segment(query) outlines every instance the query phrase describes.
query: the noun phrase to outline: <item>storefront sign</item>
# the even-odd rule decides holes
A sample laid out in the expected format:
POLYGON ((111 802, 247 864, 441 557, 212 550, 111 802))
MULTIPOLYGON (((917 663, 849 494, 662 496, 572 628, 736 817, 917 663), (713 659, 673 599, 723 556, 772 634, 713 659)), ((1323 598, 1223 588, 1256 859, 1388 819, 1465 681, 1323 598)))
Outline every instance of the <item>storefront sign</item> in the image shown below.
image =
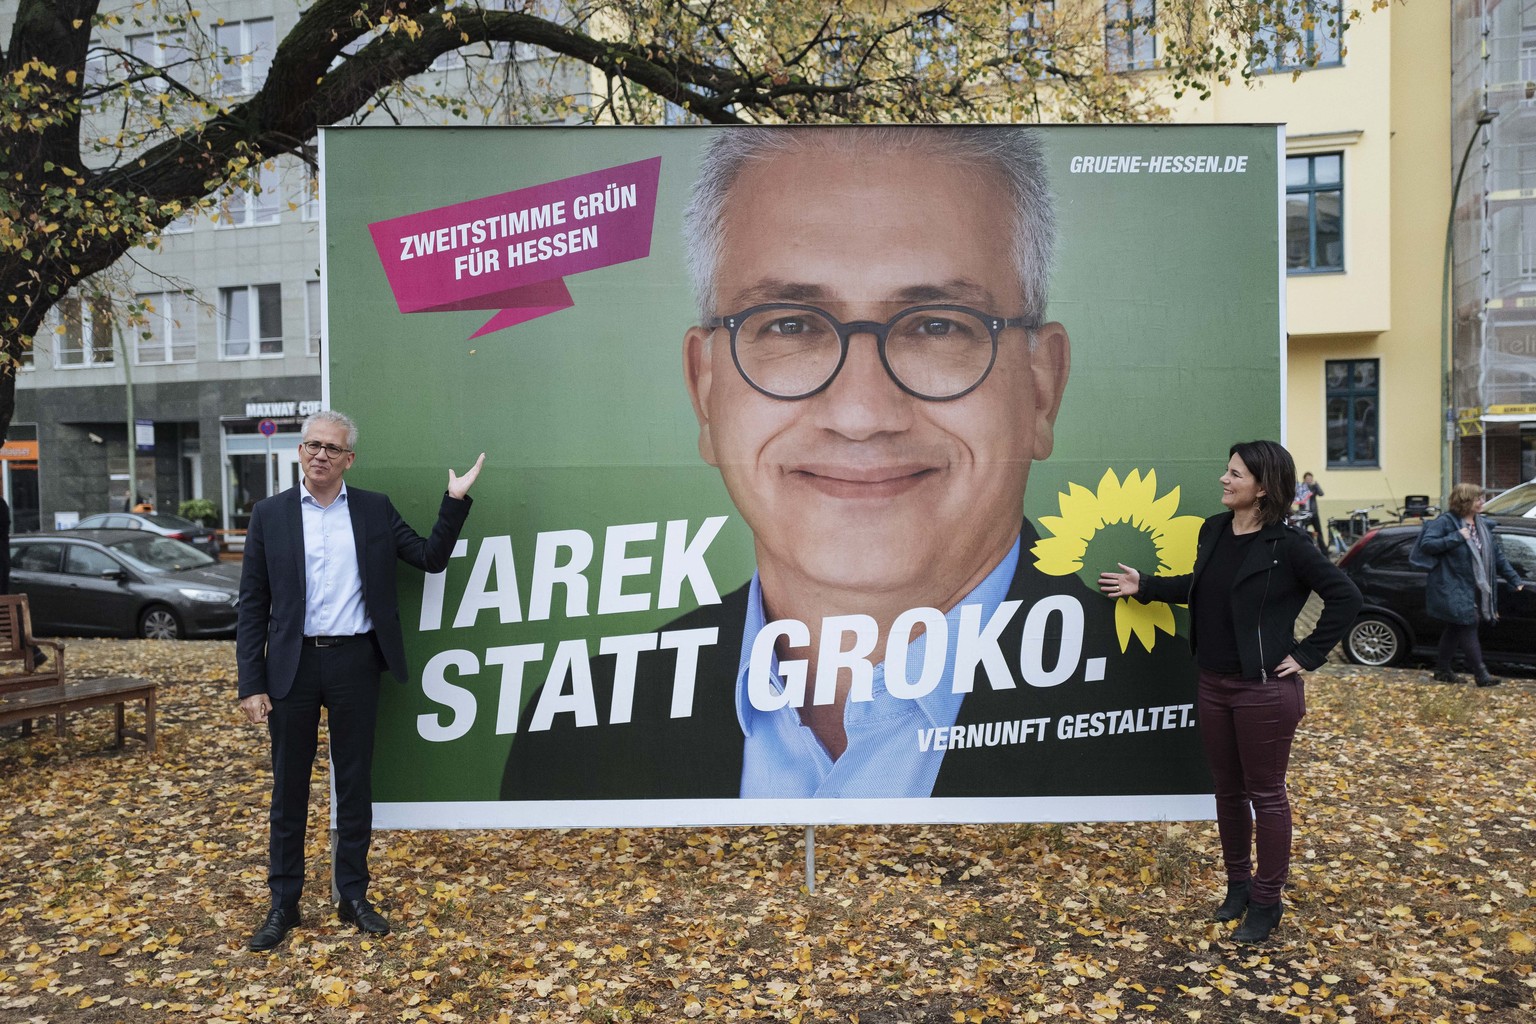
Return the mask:
POLYGON ((301 401, 254 402, 245 404, 245 416, 252 419, 269 418, 283 418, 306 417, 322 410, 323 404, 317 400, 301 401))

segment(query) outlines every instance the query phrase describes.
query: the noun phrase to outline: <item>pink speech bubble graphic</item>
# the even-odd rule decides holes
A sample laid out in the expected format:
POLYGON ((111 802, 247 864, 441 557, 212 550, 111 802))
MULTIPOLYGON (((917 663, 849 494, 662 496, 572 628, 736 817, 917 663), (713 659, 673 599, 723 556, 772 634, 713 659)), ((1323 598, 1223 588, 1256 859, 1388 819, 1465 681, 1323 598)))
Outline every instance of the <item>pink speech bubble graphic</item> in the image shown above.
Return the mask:
POLYGON ((499 311, 471 337, 478 337, 573 306, 565 276, 643 258, 650 252, 661 157, 653 158, 370 224, 368 228, 401 313, 491 309, 499 311))

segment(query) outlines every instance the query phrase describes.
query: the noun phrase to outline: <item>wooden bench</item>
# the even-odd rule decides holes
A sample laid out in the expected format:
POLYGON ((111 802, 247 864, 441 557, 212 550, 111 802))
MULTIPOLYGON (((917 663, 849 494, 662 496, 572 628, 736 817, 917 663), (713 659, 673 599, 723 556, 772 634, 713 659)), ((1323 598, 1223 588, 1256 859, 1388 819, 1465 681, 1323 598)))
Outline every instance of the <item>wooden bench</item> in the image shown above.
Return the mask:
POLYGON ((55 735, 64 737, 68 712, 98 706, 115 705, 115 745, 121 747, 128 736, 142 740, 151 752, 156 750, 155 721, 156 685, 153 681, 123 676, 78 680, 66 679, 63 643, 33 637, 26 595, 0 595, 0 726, 22 722, 24 735, 30 735, 32 720, 52 715, 55 719, 55 735), (144 701, 144 731, 128 730, 125 720, 126 703, 144 701))

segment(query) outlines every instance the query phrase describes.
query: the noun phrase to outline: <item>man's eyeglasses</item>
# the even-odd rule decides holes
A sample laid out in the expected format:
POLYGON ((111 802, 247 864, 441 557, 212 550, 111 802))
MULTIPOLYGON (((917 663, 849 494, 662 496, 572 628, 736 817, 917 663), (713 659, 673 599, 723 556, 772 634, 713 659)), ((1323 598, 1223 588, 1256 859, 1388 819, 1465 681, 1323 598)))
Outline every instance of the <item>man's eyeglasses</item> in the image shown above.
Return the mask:
POLYGON ((818 306, 784 303, 754 305, 736 314, 710 319, 704 326, 714 329, 724 326, 729 332, 733 360, 742 377, 759 392, 778 399, 797 400, 812 397, 829 387, 846 361, 851 336, 868 333, 875 338, 881 362, 892 380, 906 393, 925 400, 942 401, 960 398, 982 384, 995 362, 999 333, 1006 328, 1034 329, 1038 324, 1025 318, 1001 318, 964 305, 940 304, 909 307, 883 323, 865 320, 843 323, 818 306))
POLYGON ((337 458, 342 455, 352 453, 353 449, 341 447, 333 444, 311 440, 302 442, 300 446, 312 455, 317 455, 324 451, 329 458, 337 458))

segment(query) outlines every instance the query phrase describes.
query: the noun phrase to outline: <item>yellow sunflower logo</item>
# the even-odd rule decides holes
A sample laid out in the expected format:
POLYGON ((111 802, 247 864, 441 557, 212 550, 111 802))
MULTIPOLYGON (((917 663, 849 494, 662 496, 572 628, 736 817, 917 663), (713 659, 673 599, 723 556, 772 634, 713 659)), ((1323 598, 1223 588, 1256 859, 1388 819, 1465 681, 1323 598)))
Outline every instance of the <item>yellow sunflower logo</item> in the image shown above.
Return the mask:
MULTIPOLYGON (((1202 517, 1176 514, 1179 502, 1178 486, 1158 498, 1155 470, 1129 472, 1122 482, 1112 470, 1106 470, 1095 491, 1070 482, 1068 491, 1059 495, 1060 516, 1040 516, 1039 526, 1050 535, 1039 538, 1032 550, 1038 570, 1053 576, 1077 575, 1096 590, 1098 574, 1123 562, 1153 575, 1178 575, 1192 571, 1202 517)), ((1172 636, 1177 630, 1175 609, 1162 602, 1144 604, 1131 598, 1116 599, 1115 619, 1117 636, 1122 653, 1127 649, 1133 633, 1147 652, 1153 649, 1158 629, 1172 636)), ((1187 614, 1180 605, 1179 618, 1187 614)))

